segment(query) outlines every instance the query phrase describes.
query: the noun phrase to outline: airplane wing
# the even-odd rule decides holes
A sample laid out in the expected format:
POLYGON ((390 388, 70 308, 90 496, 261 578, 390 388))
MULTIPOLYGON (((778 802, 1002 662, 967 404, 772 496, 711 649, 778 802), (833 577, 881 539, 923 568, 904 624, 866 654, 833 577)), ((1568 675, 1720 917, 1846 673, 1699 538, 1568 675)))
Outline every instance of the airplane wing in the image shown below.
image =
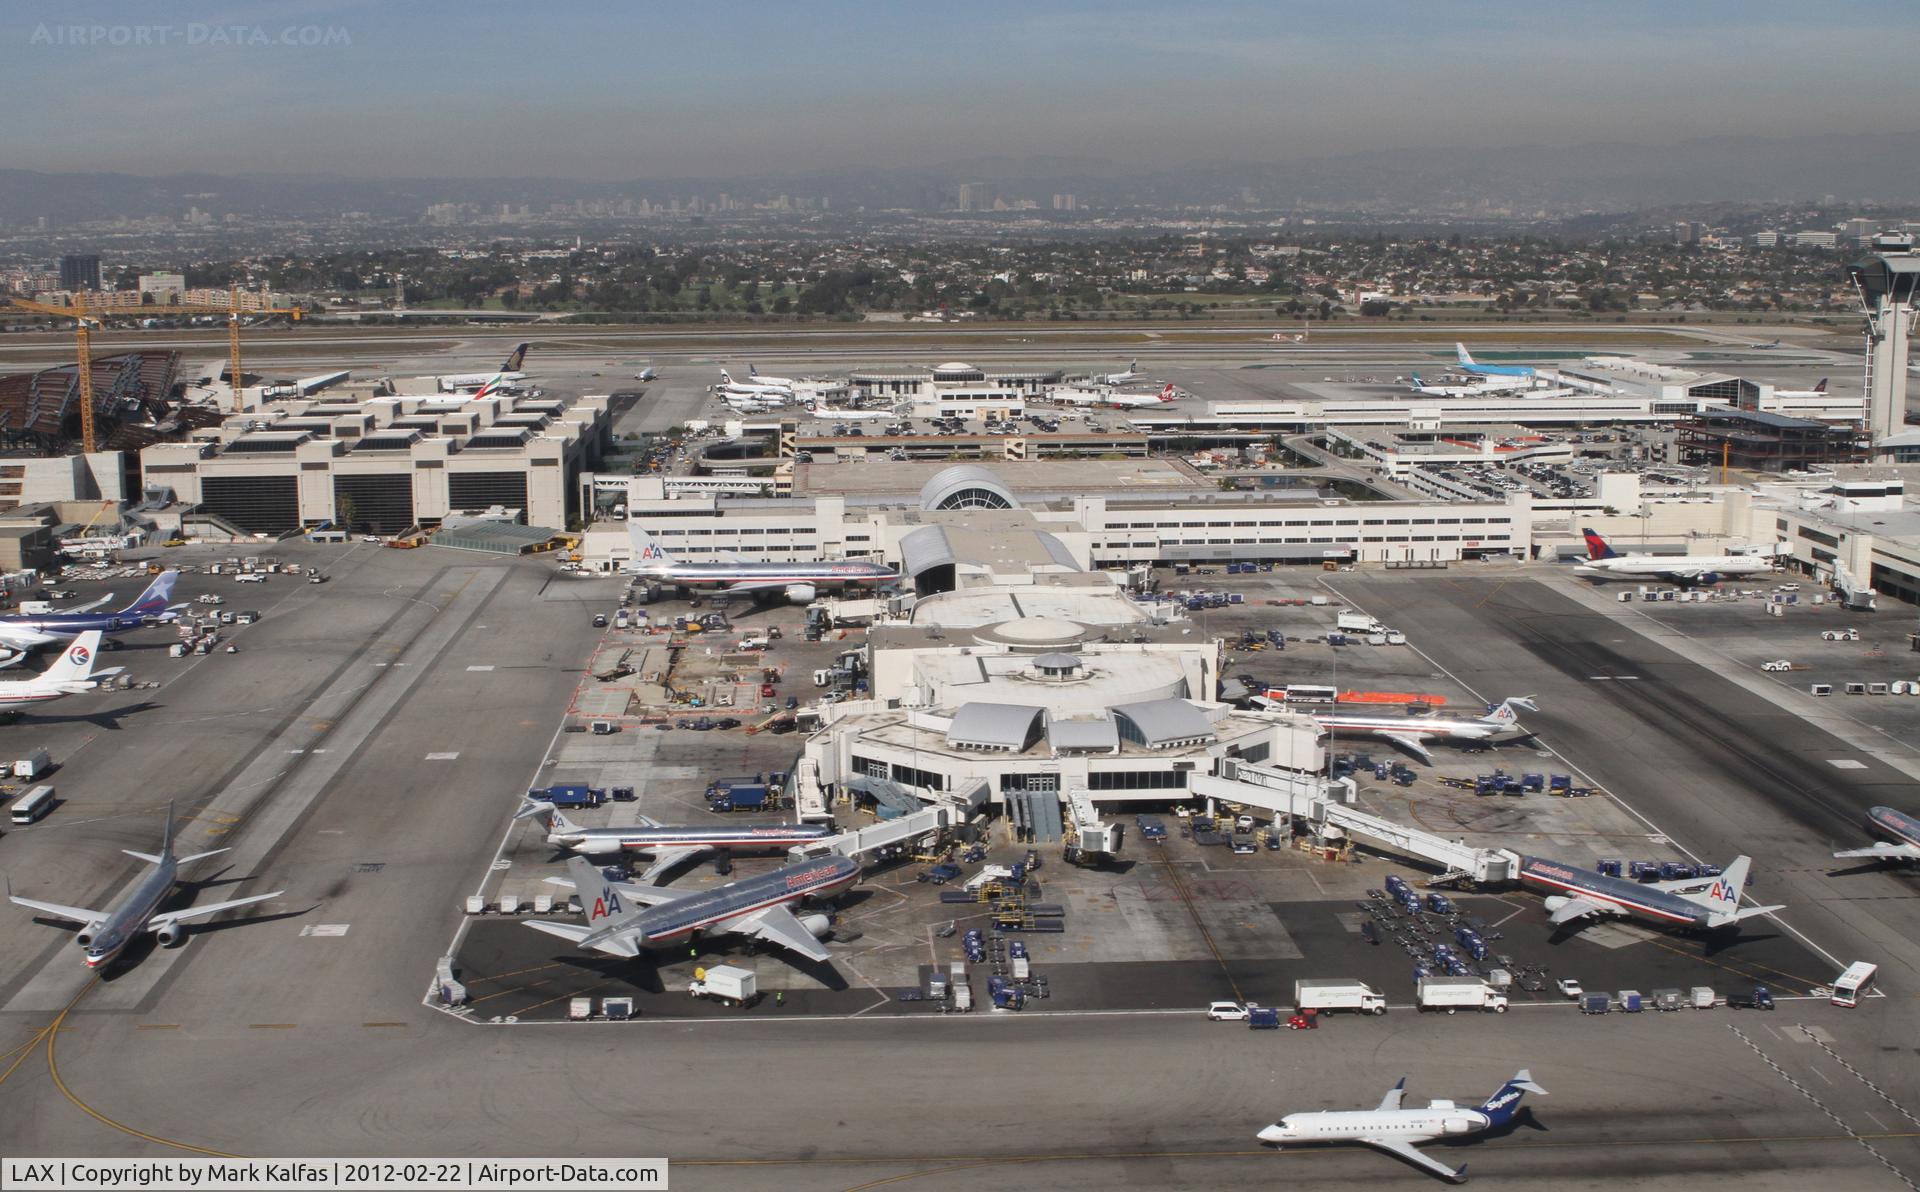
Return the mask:
POLYGON ((1576 896, 1553 912, 1550 917, 1551 924, 1557 926, 1587 915, 1600 914, 1620 914, 1619 909, 1612 904, 1576 896))
POLYGON ((783 590, 795 582, 814 583, 818 581, 769 580, 767 581, 743 581, 730 585, 724 590, 729 593, 742 594, 760 591, 783 590))
POLYGON ((1416 736, 1401 733, 1383 732, 1378 735, 1430 764, 1433 760, 1430 752, 1422 741, 1416 736))
POLYGON ((1658 574, 1664 578, 1677 582, 1683 582, 1696 580, 1706 573, 1704 569, 1698 568, 1675 568, 1664 570, 1658 574))
POLYGON ((152 916, 147 923, 147 931, 159 931, 172 924, 217 913, 223 911, 270 900, 281 896, 285 891, 276 892, 193 907, 181 911, 169 912, 152 916))
POLYGON ((29 649, 56 640, 52 635, 24 626, 0 623, 0 643, 17 650, 29 649))
POLYGON ((641 884, 651 886, 660 875, 670 871, 691 858, 707 851, 702 845, 693 847, 665 848, 653 851, 653 861, 641 876, 641 884))
POLYGON ((719 554, 722 560, 729 563, 745 563, 749 561, 736 552, 728 551, 720 551, 719 554))
POLYGON ((726 930, 749 935, 780 946, 815 961, 824 962, 830 959, 829 951, 798 920, 785 906, 777 905, 757 912, 725 921, 722 925, 726 930))
MULTIPOLYGON (((584 924, 562 923, 539 920, 526 920, 525 925, 536 930, 568 940, 577 945, 583 944, 589 936, 597 930, 584 924)), ((610 955, 628 958, 639 956, 639 948, 631 933, 615 933, 600 939, 589 945, 596 950, 610 955)))
POLYGON ((1376 1149, 1389 1153, 1452 1182, 1460 1182, 1464 1179, 1465 1165, 1456 1170, 1423 1154, 1409 1143, 1403 1141, 1377 1138, 1362 1138, 1361 1142, 1376 1149))
POLYGON ((12 903, 35 910, 54 917, 84 924, 103 922, 107 917, 107 912, 24 898, 9 894, 9 899, 12 903))
POLYGON ((1895 844, 1884 842, 1879 842, 1865 848, 1837 851, 1832 854, 1835 859, 1854 858, 1864 858, 1920 860, 1920 846, 1909 844, 1895 844))
MULTIPOLYGON (((627 883, 616 883, 616 889, 624 897, 642 906, 654 906, 689 896, 690 890, 678 890, 648 885, 635 885, 627 883)), ((552 876, 545 879, 546 883, 572 890, 576 888, 572 880, 564 877, 552 876)))
POLYGON ((1385 1094, 1378 1108, 1381 1111, 1391 1111, 1398 1110, 1402 1107, 1405 1091, 1405 1078, 1403 1077, 1396 1085, 1385 1094))
POLYGON ((105 606, 113 600, 113 595, 109 593, 99 599, 86 604, 79 605, 60 610, 62 614, 77 614, 86 613, 105 606))

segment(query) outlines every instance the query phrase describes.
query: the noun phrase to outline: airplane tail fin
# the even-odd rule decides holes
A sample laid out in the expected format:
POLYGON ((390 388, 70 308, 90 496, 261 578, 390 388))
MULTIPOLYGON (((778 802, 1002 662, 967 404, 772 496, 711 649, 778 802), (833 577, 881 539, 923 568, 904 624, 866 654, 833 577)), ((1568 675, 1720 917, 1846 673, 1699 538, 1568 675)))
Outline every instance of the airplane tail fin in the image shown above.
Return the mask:
POLYGON ((1607 542, 1604 537, 1592 529, 1583 527, 1582 533, 1587 545, 1590 560, 1609 559, 1619 557, 1607 542))
POLYGON ((162 572, 132 604, 122 610, 122 614, 152 616, 166 612, 180 573, 177 569, 169 569, 162 572))
POLYGON ((530 344, 523 342, 516 346, 502 366, 500 372, 516 372, 521 370, 530 344))
POLYGON ((757 379, 758 375, 757 370, 757 366, 751 362, 749 364, 749 375, 750 379, 757 379))
MULTIPOLYGON (((174 803, 170 800, 167 805, 163 831, 163 838, 160 851, 160 857, 171 856, 173 852, 174 830, 174 803)), ((159 864, 157 858, 154 863, 159 864)))
POLYGON ((39 678, 44 685, 62 687, 69 684, 85 684, 94 677, 94 663, 103 635, 100 630, 89 630, 77 636, 62 654, 39 678))
POLYGON ((1813 388, 1813 392, 1823 394, 1827 392, 1828 382, 1828 378, 1822 377, 1813 388))
POLYGON ((1160 402, 1171 402, 1176 400, 1175 391, 1175 387, 1172 382, 1168 382, 1164 385, 1159 397, 1160 402))
POLYGON ((655 563, 670 564, 674 561, 661 546, 654 541, 649 533, 637 523, 629 521, 629 534, 633 549, 633 559, 636 564, 655 563))
POLYGON ((1531 1092, 1540 1095, 1548 1095, 1547 1091, 1533 1080, 1529 1069, 1522 1069, 1484 1102, 1480 1109, 1488 1118, 1491 1124, 1497 1126, 1505 1124, 1517 1112, 1524 1094, 1531 1092))
POLYGON ((1475 366, 1475 362, 1462 342, 1456 342, 1456 354, 1457 362, 1460 366, 1470 368, 1475 366))
POLYGON ((1727 926, 1745 919, 1783 909, 1783 905, 1775 905, 1741 908, 1740 901, 1748 880, 1751 863, 1750 857, 1743 855, 1734 859, 1708 887, 1697 893, 1680 895, 1709 911, 1708 927, 1727 926))
POLYGON ((587 927, 596 931, 617 925, 641 908, 637 905, 630 909, 615 883, 607 879, 601 871, 584 858, 577 855, 569 859, 567 867, 582 908, 587 927))
POLYGON ((1483 719, 1488 722, 1509 726, 1518 724, 1515 708, 1531 711, 1537 711, 1537 705, 1531 695, 1523 697, 1509 697, 1493 708, 1483 719))
POLYGON ((720 373, 721 384, 730 385, 734 383, 727 368, 721 368, 720 373))

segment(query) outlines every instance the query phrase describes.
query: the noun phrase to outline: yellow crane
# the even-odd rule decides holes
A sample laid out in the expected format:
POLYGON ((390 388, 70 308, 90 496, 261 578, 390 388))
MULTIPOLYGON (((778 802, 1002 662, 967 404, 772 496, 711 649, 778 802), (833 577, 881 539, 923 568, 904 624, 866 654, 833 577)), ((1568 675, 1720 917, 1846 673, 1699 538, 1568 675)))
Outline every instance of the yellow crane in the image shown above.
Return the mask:
POLYGON ((96 449, 90 356, 90 336, 93 329, 109 318, 150 318, 157 314, 225 314, 229 320, 230 376, 235 411, 240 410, 242 385, 240 332, 242 315, 250 313, 268 315, 286 314, 296 323, 305 315, 302 307, 242 309, 238 287, 230 287, 227 305, 196 304, 130 308, 118 307, 89 310, 85 291, 75 291, 69 305, 46 303, 15 297, 8 299, 12 306, 29 312, 75 320, 76 354, 83 450, 91 455, 96 449))

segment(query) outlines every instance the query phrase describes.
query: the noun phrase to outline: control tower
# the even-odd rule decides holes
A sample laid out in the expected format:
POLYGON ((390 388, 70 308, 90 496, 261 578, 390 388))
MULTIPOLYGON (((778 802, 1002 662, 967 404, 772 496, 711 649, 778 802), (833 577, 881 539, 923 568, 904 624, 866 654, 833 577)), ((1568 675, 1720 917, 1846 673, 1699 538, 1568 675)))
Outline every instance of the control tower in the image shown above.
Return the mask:
POLYGON ((1868 429, 1876 446, 1887 437, 1904 431, 1910 336, 1915 329, 1916 287, 1920 285, 1920 254, 1914 253, 1912 237, 1885 233, 1873 239, 1871 254, 1848 266, 1848 275, 1855 287, 1867 319, 1867 344, 1865 389, 1868 399, 1868 429))

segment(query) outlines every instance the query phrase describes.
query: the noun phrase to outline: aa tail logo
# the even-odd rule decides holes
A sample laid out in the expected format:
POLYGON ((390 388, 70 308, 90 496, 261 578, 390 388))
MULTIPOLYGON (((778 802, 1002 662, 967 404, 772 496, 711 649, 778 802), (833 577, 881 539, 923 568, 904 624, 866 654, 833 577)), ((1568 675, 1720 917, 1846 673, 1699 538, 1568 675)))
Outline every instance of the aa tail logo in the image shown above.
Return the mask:
POLYGON ((617 916, 624 912, 618 895, 611 886, 603 887, 602 893, 595 899, 588 916, 590 922, 596 922, 604 918, 617 916))

